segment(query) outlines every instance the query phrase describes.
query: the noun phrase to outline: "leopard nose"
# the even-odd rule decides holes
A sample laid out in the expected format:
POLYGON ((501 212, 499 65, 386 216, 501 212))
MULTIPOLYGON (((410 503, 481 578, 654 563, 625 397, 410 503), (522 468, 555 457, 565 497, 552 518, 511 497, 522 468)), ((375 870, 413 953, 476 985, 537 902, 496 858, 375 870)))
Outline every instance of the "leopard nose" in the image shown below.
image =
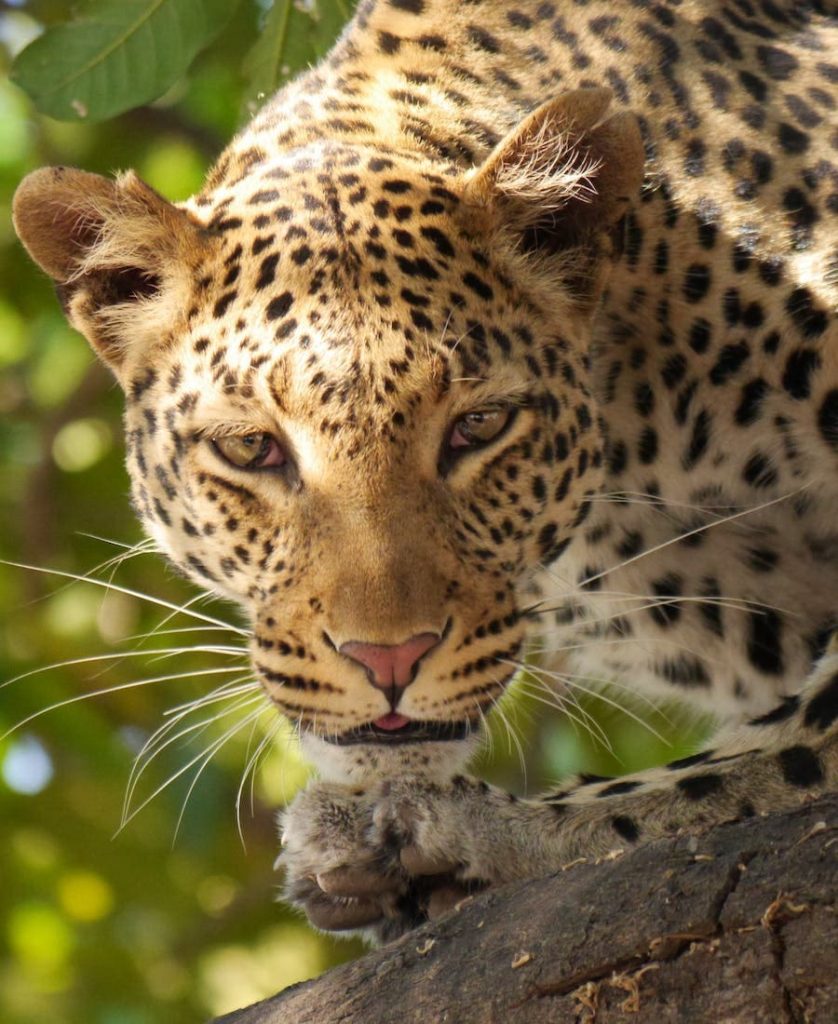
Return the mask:
POLYGON ((414 636, 400 644, 394 645, 371 644, 359 641, 349 641, 342 644, 338 649, 341 654, 365 667, 368 676, 373 685, 384 690, 401 689, 405 688, 414 680, 420 660, 441 642, 442 637, 438 633, 426 632, 414 636))

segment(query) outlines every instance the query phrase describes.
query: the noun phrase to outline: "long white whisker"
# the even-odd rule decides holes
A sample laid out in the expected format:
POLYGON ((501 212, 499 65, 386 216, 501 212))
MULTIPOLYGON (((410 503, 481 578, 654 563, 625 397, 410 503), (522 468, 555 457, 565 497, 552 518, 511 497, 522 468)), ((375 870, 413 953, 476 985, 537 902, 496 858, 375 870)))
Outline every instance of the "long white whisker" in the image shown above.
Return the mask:
MULTIPOLYGON (((237 829, 243 849, 245 845, 241 814, 241 806, 243 793, 249 774, 251 778, 250 800, 251 816, 254 812, 254 801, 253 784, 259 759, 262 754, 274 738, 281 725, 281 719, 277 718, 272 724, 246 763, 237 792, 235 801, 237 829)), ((254 730, 258 723, 258 719, 253 722, 254 730)))
MULTIPOLYGON (((210 750, 210 757, 232 735, 250 719, 249 715, 244 722, 238 722, 224 732, 221 737, 194 757, 159 785, 145 800, 124 817, 120 824, 117 834, 153 800, 164 790, 203 758, 210 750)), ((251 705, 263 700, 263 694, 257 696, 243 699, 236 707, 227 709, 223 712, 219 713, 219 717, 251 705)), ((256 710, 261 713, 266 709, 262 707, 256 710)))
POLYGON ((579 582, 578 586, 583 587, 588 586, 611 573, 634 563, 643 558, 660 551, 674 544, 718 526, 738 520, 746 516, 758 513, 801 493, 806 488, 798 488, 797 490, 760 504, 719 518, 710 523, 704 524, 645 550, 617 564, 599 572, 579 582))
POLYGON ((31 714, 14 725, 0 736, 0 742, 31 722, 50 712, 69 705, 100 696, 142 686, 179 679, 225 673, 240 672, 242 666, 232 666, 225 668, 215 668, 171 674, 128 682, 74 696, 54 703, 31 714))
POLYGON ((248 652, 244 649, 221 646, 202 645, 197 647, 164 648, 152 650, 117 652, 71 659, 53 663, 27 671, 0 683, 0 689, 27 678, 55 670, 83 664, 91 664, 109 661, 118 661, 133 658, 144 658, 152 661, 183 654, 202 653, 230 656, 245 656, 248 652))
MULTIPOLYGON (((551 705, 557 710, 564 714, 569 715, 568 704, 572 705, 580 717, 575 719, 591 737, 595 739, 608 749, 610 753, 614 754, 609 737, 601 725, 591 713, 581 705, 573 692, 569 689, 563 693, 559 693, 544 680, 533 674, 530 678, 522 681, 522 685, 529 698, 535 698, 537 693, 542 693, 555 702, 551 705)), ((549 702, 542 698, 543 703, 549 702)))
POLYGON ((178 731, 172 736, 168 735, 191 713, 211 705, 250 693, 259 688, 259 684, 251 681, 243 682, 246 677, 240 678, 215 689, 210 693, 194 701, 176 708, 168 709, 163 715, 171 716, 153 732, 135 756, 126 786, 122 817, 123 823, 133 798, 134 792, 142 776, 150 765, 165 749, 191 733, 198 735, 215 721, 235 710, 239 706, 238 702, 215 715, 205 718, 178 731))
POLYGON ((7 560, 0 560, 0 564, 11 567, 71 580, 100 587, 107 590, 111 590, 166 608, 175 613, 183 613, 201 621, 207 622, 232 631, 246 637, 250 636, 249 631, 231 625, 206 614, 189 609, 185 605, 179 606, 163 599, 155 597, 133 589, 93 578, 81 577, 72 573, 54 569, 50 569, 7 560))
POLYGON ((254 723, 271 708, 266 705, 262 705, 245 717, 244 720, 232 726, 207 750, 206 755, 196 771, 189 785, 183 800, 176 824, 173 836, 173 846, 176 841, 189 799, 205 769, 218 751, 238 732, 252 722, 254 723))
POLYGON ((574 729, 579 728, 596 742, 601 744, 612 756, 616 756, 609 738, 597 721, 580 707, 577 702, 573 701, 573 707, 581 713, 579 718, 568 706, 571 702, 567 696, 558 693, 553 689, 546 686, 543 681, 533 677, 531 681, 527 680, 519 680, 517 684, 523 689, 528 698, 559 712, 568 718, 574 729))
POLYGON ((548 670, 539 667, 536 671, 543 676, 563 683, 613 707, 633 720, 667 746, 671 746, 671 742, 659 732, 647 721, 627 706, 609 697, 598 687, 586 687, 580 680, 585 680, 600 684, 600 686, 607 686, 609 681, 590 676, 580 676, 548 670))

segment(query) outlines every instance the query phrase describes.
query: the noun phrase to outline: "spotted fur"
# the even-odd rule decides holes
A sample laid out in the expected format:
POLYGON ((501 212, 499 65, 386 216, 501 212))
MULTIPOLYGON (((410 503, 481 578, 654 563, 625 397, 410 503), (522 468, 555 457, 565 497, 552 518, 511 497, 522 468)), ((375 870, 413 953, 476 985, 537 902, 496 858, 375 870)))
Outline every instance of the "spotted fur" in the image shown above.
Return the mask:
POLYGON ((65 307, 125 389, 128 460, 137 512, 173 562, 207 588, 240 602, 252 621, 254 666, 271 700, 296 723, 325 780, 300 796, 285 821, 289 890, 325 928, 377 923, 390 935, 422 917, 443 890, 517 877, 672 831, 787 806, 835 783, 836 653, 824 653, 838 613, 838 232, 837 20, 831 4, 730 0, 695 2, 365 0, 331 55, 269 102, 223 154, 200 195, 175 208, 129 173, 114 182, 62 168, 36 172, 19 189, 15 210, 19 235, 57 284, 65 307), (506 688, 527 637, 540 636, 566 671, 684 698, 743 728, 701 755, 619 782, 587 780, 537 802, 517 801, 455 774, 471 751, 481 718, 506 688), (347 644, 394 645, 425 634, 439 638, 408 686, 387 691, 345 653, 347 644), (272 438, 274 464, 246 470, 222 458, 223 438, 272 438), (503 428, 484 445, 453 443, 467 416, 501 409, 503 428), (428 727, 416 742, 384 743, 368 724, 396 714, 428 727))

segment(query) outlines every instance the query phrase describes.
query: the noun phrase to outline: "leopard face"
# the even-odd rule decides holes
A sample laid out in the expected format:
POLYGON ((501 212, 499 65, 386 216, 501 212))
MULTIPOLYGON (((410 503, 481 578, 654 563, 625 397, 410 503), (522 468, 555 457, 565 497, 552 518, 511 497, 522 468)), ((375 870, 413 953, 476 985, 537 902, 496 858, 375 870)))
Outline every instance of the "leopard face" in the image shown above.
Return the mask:
MULTIPOLYGON (((270 699, 295 723, 322 770, 346 777, 397 766, 446 773, 468 756, 482 721, 518 667, 532 607, 531 577, 566 548, 602 478, 602 439, 591 399, 588 342, 596 293, 576 295, 561 282, 583 262, 577 247, 537 245, 487 201, 482 173, 439 168, 419 155, 329 141, 298 147, 250 167, 246 180, 222 181, 177 211, 133 177, 117 184, 119 211, 110 215, 102 185, 84 182, 100 194, 87 217, 113 218, 117 226, 95 238, 146 230, 142 244, 164 258, 154 270, 86 270, 66 286, 64 304, 116 372, 127 398, 125 425, 134 504, 148 530, 175 564, 205 587, 241 604, 252 626, 252 664, 270 699)), ((584 231, 589 265, 605 243, 598 225, 584 231)), ((79 194, 78 172, 57 172, 57 187, 79 194)), ((591 110, 596 123, 608 98, 599 94, 591 110)), ((121 264, 123 251, 98 255, 106 262, 121 264)))
POLYGON ((228 205, 211 230, 210 252, 183 327, 159 360, 128 368, 126 425, 135 504, 149 529, 172 560, 200 583, 241 603, 252 625, 253 665, 270 698, 309 738, 328 742, 317 759, 366 764, 392 758, 430 764, 466 756, 470 738, 515 671, 527 623, 527 584, 537 567, 554 560, 586 514, 585 498, 598 487, 602 444, 590 400, 584 318, 567 303, 545 307, 534 288, 493 253, 485 233, 463 199, 463 186, 410 163, 353 147, 330 147, 328 154, 295 154, 283 166, 281 202, 261 182, 228 205))

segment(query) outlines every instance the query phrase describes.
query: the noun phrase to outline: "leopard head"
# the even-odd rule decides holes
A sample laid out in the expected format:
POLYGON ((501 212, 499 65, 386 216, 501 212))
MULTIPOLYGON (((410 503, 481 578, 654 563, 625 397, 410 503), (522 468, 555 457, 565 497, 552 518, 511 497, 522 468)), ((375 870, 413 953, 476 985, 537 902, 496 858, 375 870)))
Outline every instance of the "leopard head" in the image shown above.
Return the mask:
POLYGON ((54 278, 67 315, 112 370, 126 394, 127 459, 137 513, 173 562, 205 587, 241 604, 251 624, 253 665, 270 699, 299 726, 306 748, 325 774, 346 779, 406 770, 448 773, 468 756, 481 722, 514 673, 529 622, 528 588, 535 572, 558 559, 584 517, 601 478, 602 443, 590 387, 589 326, 605 281, 619 219, 640 184, 644 157, 633 118, 606 115, 607 91, 582 89, 536 109, 475 170, 442 164, 416 151, 323 137, 274 153, 237 139, 199 196, 175 207, 129 172, 113 181, 62 167, 37 171, 22 183, 15 200, 16 228, 35 260, 54 278))

